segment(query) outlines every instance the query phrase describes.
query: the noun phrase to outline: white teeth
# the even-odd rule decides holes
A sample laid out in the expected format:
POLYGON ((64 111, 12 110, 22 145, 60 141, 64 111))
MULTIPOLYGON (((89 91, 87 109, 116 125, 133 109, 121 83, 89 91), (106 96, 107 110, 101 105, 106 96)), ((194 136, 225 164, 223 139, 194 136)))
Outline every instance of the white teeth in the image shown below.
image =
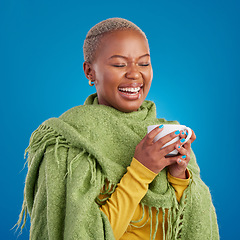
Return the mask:
POLYGON ((135 93, 139 92, 141 88, 139 87, 135 88, 119 88, 120 91, 127 92, 135 93))

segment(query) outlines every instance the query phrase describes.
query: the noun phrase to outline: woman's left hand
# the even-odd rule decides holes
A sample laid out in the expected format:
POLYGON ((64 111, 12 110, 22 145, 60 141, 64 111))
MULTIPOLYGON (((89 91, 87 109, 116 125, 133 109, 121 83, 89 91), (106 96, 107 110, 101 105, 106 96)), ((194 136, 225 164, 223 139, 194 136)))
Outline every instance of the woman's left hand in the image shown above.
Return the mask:
MULTIPOLYGON (((178 162, 168 166, 168 170, 170 174, 174 177, 179 178, 186 179, 186 169, 190 160, 191 146, 192 142, 195 141, 196 137, 196 136, 193 130, 192 131, 192 135, 190 139, 185 143, 183 141, 183 145, 181 145, 177 144, 175 147, 179 153, 181 155, 177 155, 178 159, 179 157, 178 162)), ((182 132, 180 136, 181 139, 183 139, 187 136, 182 132)))

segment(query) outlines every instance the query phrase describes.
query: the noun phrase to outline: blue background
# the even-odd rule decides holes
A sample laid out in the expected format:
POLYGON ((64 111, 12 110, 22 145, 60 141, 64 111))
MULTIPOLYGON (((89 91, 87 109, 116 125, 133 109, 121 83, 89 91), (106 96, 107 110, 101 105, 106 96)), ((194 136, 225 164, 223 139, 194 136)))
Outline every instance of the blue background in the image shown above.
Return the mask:
MULTIPOLYGON (((192 146, 201 169, 202 178, 210 188, 218 217, 221 239, 235 239, 239 228, 239 202, 238 191, 239 159, 238 155, 239 147, 239 103, 240 51, 239 47, 240 7, 239 1, 227 0, 209 0, 195 1, 191 0, 147 1, 70 1, 0 0, 0 70, 1 88, 0 92, 1 120, 1 172, 0 233, 1 239, 16 239, 18 235, 9 229, 16 223, 23 199, 23 191, 26 169, 22 170, 24 163, 24 150, 28 145, 30 135, 40 123, 49 118, 58 116, 71 107, 82 104, 87 96, 95 91, 94 87, 90 88, 82 70, 83 59, 82 48, 83 42, 88 30, 98 22, 110 17, 123 17, 132 21, 145 31, 150 43, 152 62, 154 72, 153 85, 147 98, 156 102, 158 117, 163 117, 169 120, 176 120, 192 128, 197 135, 197 139, 192 146)), ((28 223, 19 239, 28 239, 29 221, 28 223)))

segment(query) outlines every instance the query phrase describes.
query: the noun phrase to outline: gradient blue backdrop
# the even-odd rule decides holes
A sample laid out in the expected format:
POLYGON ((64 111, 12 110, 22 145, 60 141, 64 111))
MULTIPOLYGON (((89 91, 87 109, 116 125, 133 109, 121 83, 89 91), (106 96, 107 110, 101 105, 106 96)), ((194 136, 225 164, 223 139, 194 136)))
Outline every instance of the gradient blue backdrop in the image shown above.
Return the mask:
MULTIPOLYGON (((24 151, 28 144, 30 135, 38 126, 42 122, 48 118, 58 116, 71 107, 82 104, 87 96, 95 91, 94 87, 90 88, 82 70, 83 57, 82 50, 83 42, 88 30, 98 22, 110 17, 123 17, 132 21, 145 31, 149 39, 154 75, 153 84, 147 99, 156 101, 158 117, 163 117, 169 120, 177 120, 181 123, 189 126, 196 132, 197 138, 192 147, 196 154, 203 179, 210 188, 218 217, 221 239, 236 239, 239 226, 239 186, 238 182, 239 168, 239 136, 239 88, 240 38, 239 34, 240 24, 239 14, 240 6, 239 1, 227 0, 209 0, 195 1, 191 0, 147 1, 84 1, 68 1, 0 0, 0 70, 1 88, 0 92, 1 116, 1 172, 0 233, 1 239, 17 239, 17 234, 9 230, 17 220, 21 208, 26 170, 21 171, 25 161, 23 157, 24 151)), ((28 239, 29 222, 28 224, 19 239, 28 239)))

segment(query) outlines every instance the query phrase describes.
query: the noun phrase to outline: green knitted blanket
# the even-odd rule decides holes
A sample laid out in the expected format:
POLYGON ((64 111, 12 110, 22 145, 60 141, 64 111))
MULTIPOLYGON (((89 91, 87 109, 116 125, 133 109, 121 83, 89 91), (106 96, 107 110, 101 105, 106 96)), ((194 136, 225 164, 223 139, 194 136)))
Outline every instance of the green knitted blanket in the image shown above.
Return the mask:
MULTIPOLYGON (((84 105, 75 107, 66 112, 58 118, 53 118, 46 121, 32 134, 29 146, 26 150, 28 154, 28 170, 24 192, 23 208, 19 218, 18 225, 23 221, 24 226, 28 212, 31 218, 30 239, 49 239, 53 240, 68 239, 76 240, 99 239, 115 239, 109 222, 104 213, 100 211, 97 203, 98 197, 102 188, 106 189, 106 193, 110 196, 112 191, 104 187, 106 179, 115 187, 125 173, 127 168, 130 164, 135 151, 136 146, 146 134, 148 125, 179 123, 156 118, 156 111, 154 103, 145 101, 137 112, 124 113, 108 106, 98 105, 97 96, 94 94, 88 97, 84 105)), ((164 239, 183 239, 196 240, 219 239, 218 229, 215 211, 208 188, 200 178, 199 169, 192 151, 188 168, 191 173, 190 183, 179 204, 176 199, 174 190, 167 180, 166 169, 160 172, 150 185, 147 193, 140 203, 144 206, 148 206, 150 211, 152 207, 161 208, 164 214, 168 209, 168 230, 164 239)), ((153 239, 156 233, 152 233, 153 239)))

